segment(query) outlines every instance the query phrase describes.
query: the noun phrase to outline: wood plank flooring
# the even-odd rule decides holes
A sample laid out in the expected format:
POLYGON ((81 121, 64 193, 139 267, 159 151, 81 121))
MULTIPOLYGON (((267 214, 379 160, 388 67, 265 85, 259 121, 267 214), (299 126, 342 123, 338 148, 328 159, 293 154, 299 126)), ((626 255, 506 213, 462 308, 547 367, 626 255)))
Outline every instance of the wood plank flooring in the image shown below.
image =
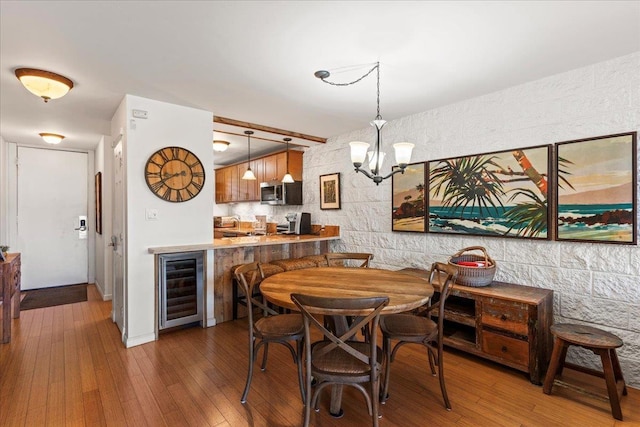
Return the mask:
MULTIPOLYGON (((163 334, 158 341, 129 349, 123 348, 117 328, 110 318, 111 303, 100 301, 95 286, 89 286, 89 300, 83 303, 24 311, 14 323, 11 344, 0 345, 0 426, 7 426, 272 426, 297 426, 302 424, 302 407, 296 381, 296 372, 289 353, 278 345, 270 348, 267 372, 256 367, 247 405, 239 403, 247 373, 246 324, 243 319, 204 329, 195 327, 163 334)), ((631 389, 622 400, 624 423, 613 419, 607 402, 596 400, 556 387, 551 396, 544 395, 541 387, 532 385, 524 374, 460 353, 448 351, 445 356, 446 380, 453 411, 444 410, 437 378, 429 376, 425 355, 419 347, 404 346, 393 365, 389 401, 380 408, 383 415, 379 426, 628 426, 640 426, 640 390, 631 389)), ((344 418, 335 419, 328 415, 329 396, 323 399, 320 412, 312 414, 312 425, 330 427, 371 426, 362 396, 348 387, 343 398, 344 418)))

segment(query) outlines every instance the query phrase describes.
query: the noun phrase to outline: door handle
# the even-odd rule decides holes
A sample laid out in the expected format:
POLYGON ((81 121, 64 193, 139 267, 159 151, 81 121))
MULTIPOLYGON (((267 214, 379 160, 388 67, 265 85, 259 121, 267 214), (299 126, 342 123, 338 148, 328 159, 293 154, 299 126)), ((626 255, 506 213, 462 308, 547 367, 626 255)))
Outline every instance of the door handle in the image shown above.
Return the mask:
POLYGON ((112 237, 111 235, 111 242, 107 245, 113 248, 113 251, 116 251, 117 249, 117 236, 113 235, 112 237))
POLYGON ((87 229, 87 227, 85 226, 80 226, 82 227, 75 228, 75 230, 80 231, 86 231, 87 229))

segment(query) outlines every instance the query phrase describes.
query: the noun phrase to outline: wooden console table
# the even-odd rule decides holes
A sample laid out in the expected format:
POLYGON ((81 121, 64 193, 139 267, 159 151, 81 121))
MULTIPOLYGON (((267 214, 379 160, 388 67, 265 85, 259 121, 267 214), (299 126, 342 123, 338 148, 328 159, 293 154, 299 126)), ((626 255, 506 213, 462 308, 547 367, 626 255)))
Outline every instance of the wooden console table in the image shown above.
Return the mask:
MULTIPOLYGON (((445 344, 452 347, 528 373, 532 383, 541 385, 550 359, 553 346, 553 338, 549 330, 553 322, 553 290, 494 281, 487 287, 471 287, 455 284, 445 307, 445 344)), ((428 278, 428 271, 417 269, 405 269, 401 271, 428 278)))
POLYGON ((2 301, 2 343, 8 343, 11 339, 11 318, 19 318, 20 314, 20 296, 21 262, 19 253, 8 254, 5 261, 0 263, 0 280, 1 290, 0 301, 2 301), (11 307, 13 304, 13 316, 11 316, 12 312, 11 307))

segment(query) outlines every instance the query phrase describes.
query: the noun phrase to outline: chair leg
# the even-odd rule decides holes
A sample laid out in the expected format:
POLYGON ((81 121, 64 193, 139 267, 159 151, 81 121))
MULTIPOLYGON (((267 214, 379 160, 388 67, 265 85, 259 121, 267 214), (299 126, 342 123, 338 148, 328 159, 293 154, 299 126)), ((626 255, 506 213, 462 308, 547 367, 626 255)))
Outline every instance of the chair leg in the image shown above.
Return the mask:
POLYGON ((304 341, 301 339, 297 341, 297 356, 296 361, 298 373, 298 378, 301 395, 302 401, 304 405, 306 401, 305 394, 305 384, 303 376, 302 360, 302 356, 304 348, 304 341))
POLYGON ((372 411, 372 415, 373 427, 378 427, 379 411, 379 402, 377 398, 376 398, 379 394, 379 377, 371 382, 371 391, 372 411))
POLYGON ((550 363, 547 371, 544 382, 543 387, 543 392, 548 395, 551 394, 552 389, 556 375, 561 370, 564 363, 563 355, 566 356, 568 344, 563 340, 557 337, 556 336, 550 363))
POLYGON ((246 403, 248 394, 249 392, 252 378, 254 361, 254 347, 252 343, 251 346, 249 353, 249 364, 247 378, 245 388, 243 394, 241 398, 241 403, 246 403))
POLYGON ((382 392, 380 395, 380 403, 385 404, 389 397, 388 392, 390 372, 391 356, 391 339, 383 336, 384 369, 383 382, 382 392))
POLYGON ((261 371, 265 371, 266 369, 267 360, 268 354, 268 342, 264 342, 263 354, 263 358, 261 366, 261 371))
POLYGON ((614 418, 618 420, 622 421, 623 419, 620 403, 620 398, 618 394, 614 370, 609 349, 600 349, 597 351, 601 358, 603 368, 603 372, 606 383, 611 411, 614 418))
POLYGON ((427 349, 429 365, 431 370, 432 376, 436 376, 436 372, 435 367, 436 364, 440 364, 435 362, 435 357, 432 350, 429 346, 428 344, 426 345, 427 349))
POLYGON ((439 381, 441 390, 446 408, 449 412, 452 409, 451 406, 446 389, 444 375, 444 364, 442 358, 443 354, 442 343, 438 350, 438 369, 439 381))

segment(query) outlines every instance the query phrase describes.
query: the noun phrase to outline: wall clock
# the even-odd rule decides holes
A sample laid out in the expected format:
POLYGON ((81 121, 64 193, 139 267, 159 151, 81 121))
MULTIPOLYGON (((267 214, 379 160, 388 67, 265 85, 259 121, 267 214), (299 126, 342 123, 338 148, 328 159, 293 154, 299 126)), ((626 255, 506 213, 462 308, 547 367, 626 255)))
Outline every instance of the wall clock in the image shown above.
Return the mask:
POLYGON ((164 200, 171 202, 184 202, 193 198, 202 190, 205 180, 205 172, 202 163, 192 152, 184 148, 174 146, 162 148, 151 155, 145 166, 145 179, 148 186, 155 195, 164 200))

